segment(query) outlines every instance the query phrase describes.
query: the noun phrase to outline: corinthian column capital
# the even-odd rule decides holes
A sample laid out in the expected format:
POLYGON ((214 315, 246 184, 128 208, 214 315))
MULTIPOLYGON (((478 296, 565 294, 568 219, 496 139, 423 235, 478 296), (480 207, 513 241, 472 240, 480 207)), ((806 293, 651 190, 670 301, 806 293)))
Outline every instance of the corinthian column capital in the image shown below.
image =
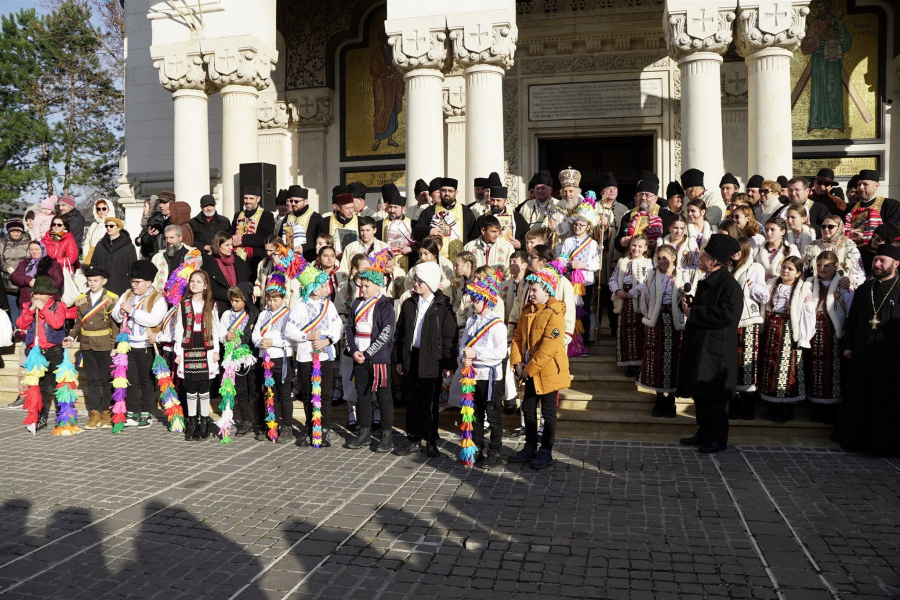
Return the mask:
POLYGON ((669 0, 666 4, 666 10, 664 14, 664 30, 669 54, 675 61, 695 52, 707 52, 723 54, 731 43, 733 38, 733 23, 735 19, 736 2, 709 0, 669 0))
POLYGON ((393 57, 392 62, 400 70, 404 72, 414 69, 432 69, 440 71, 444 70, 447 57, 447 38, 444 15, 426 17, 390 20, 385 22, 385 28, 388 45, 392 48, 393 57))
POLYGON ((277 64, 278 52, 268 47, 253 35, 244 35, 200 40, 203 61, 207 64, 207 71, 210 81, 220 88, 230 85, 242 85, 254 87, 259 91, 265 90, 271 82, 271 74, 277 64))
POLYGON ((209 93, 215 89, 209 85, 199 43, 194 41, 180 43, 151 46, 150 51, 154 66, 158 71, 159 81, 163 88, 171 92, 183 90, 197 90, 209 93))
POLYGON ((506 11, 485 11, 446 15, 453 51, 453 57, 465 68, 481 65, 492 65, 508 71, 513 65, 518 33, 514 18, 506 11))
POLYGON ((745 58, 759 50, 779 48, 793 53, 805 35, 806 17, 809 13, 808 0, 796 1, 772 1, 742 2, 738 18, 736 49, 739 54, 745 58))

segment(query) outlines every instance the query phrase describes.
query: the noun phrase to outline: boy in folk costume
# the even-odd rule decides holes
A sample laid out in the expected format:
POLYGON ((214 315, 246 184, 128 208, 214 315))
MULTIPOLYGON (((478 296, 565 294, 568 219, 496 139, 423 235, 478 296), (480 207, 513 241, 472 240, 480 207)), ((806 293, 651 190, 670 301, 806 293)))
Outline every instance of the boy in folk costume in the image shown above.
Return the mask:
MULTIPOLYGON (((112 312, 112 317, 120 326, 120 334, 127 334, 130 349, 127 353, 127 381, 125 427, 134 426, 147 429, 151 424, 151 411, 157 401, 157 387, 152 367, 155 356, 153 344, 167 310, 166 302, 162 294, 153 289, 152 284, 159 269, 149 260, 139 260, 132 263, 128 273, 132 288, 120 296, 112 312)), ((114 424, 118 413, 114 410, 114 424)))
POLYGON ((587 356, 591 330, 591 319, 593 311, 595 287, 595 274, 601 267, 601 253, 599 245, 591 236, 591 223, 598 219, 591 204, 585 200, 577 209, 570 220, 572 235, 563 242, 557 252, 559 256, 566 264, 566 276, 573 285, 576 298, 576 317, 580 320, 582 341, 579 348, 572 344, 568 351, 570 356, 587 356))
POLYGON ((481 237, 469 242, 464 246, 464 250, 473 253, 476 259, 476 267, 484 266, 497 267, 505 270, 508 264, 509 258, 515 250, 511 243, 501 235, 502 229, 500 222, 495 216, 489 214, 482 216, 479 220, 481 224, 481 237))
POLYGON ((386 243, 376 238, 376 221, 371 217, 359 216, 358 223, 359 240, 349 243, 343 250, 338 269, 348 274, 350 270, 350 260, 357 254, 363 254, 368 257, 374 256, 375 254, 388 247, 386 243))
POLYGON ((369 445, 373 441, 372 430, 374 412, 373 395, 377 398, 381 414, 381 436, 373 450, 380 453, 389 452, 393 446, 393 403, 390 384, 390 367, 393 344, 395 316, 393 306, 393 299, 383 294, 387 258, 384 253, 379 253, 359 274, 362 297, 353 300, 345 328, 347 346, 345 353, 352 358, 357 401, 357 414, 360 430, 356 438, 344 444, 345 448, 357 450, 369 445))
POLYGON ((301 301, 291 310, 290 319, 298 332, 298 337, 295 356, 299 364, 298 374, 301 400, 304 406, 306 431, 296 442, 298 446, 330 446, 329 435, 331 426, 332 394, 335 361, 337 357, 337 345, 341 337, 343 325, 333 302, 326 297, 328 279, 327 275, 311 265, 307 265, 298 278, 301 285, 301 301), (318 355, 320 386, 320 407, 314 407, 312 383, 315 361, 314 354, 318 355), (314 435, 314 408, 320 409, 321 439, 314 435))
POLYGON ((76 298, 77 316, 73 327, 63 342, 63 348, 68 349, 76 339, 80 339, 81 355, 88 384, 84 388, 84 399, 89 415, 88 423, 82 428, 90 430, 97 428, 112 428, 110 373, 110 369, 116 346, 116 337, 120 331, 118 325, 111 317, 111 313, 119 297, 104 288, 109 276, 108 272, 101 268, 90 266, 84 269, 88 287, 88 291, 76 298))
POLYGON ((483 280, 472 282, 466 286, 464 293, 469 296, 474 313, 467 321, 460 342, 459 360, 462 368, 473 367, 474 373, 472 436, 475 454, 471 458, 477 467, 489 469, 499 464, 503 430, 501 400, 504 396, 503 363, 508 354, 505 323, 502 317, 493 313, 498 299, 498 283, 496 277, 489 277, 483 280), (485 414, 490 426, 490 443, 488 448, 484 448, 484 424, 485 414))
POLYGON ((640 320, 640 309, 634 287, 644 282, 652 269, 652 261, 648 256, 648 242, 646 236, 639 234, 631 237, 629 244, 629 255, 619 260, 610 278, 609 284, 614 296, 615 313, 619 315, 617 333, 617 365, 627 367, 625 375, 629 377, 637 377, 643 357, 644 344, 643 325, 640 320))
MULTIPOLYGON (((223 313, 219 325, 220 341, 223 345, 230 341, 234 340, 237 346, 253 348, 252 335, 259 317, 259 311, 252 301, 252 285, 248 282, 242 282, 228 290, 231 308, 223 313)), ((235 390, 235 400, 240 416, 240 422, 234 433, 238 436, 243 436, 253 431, 259 431, 261 425, 259 399, 255 364, 258 358, 251 355, 252 362, 248 359, 237 368, 234 384, 235 390)))
POLYGON ((555 273, 547 268, 530 275, 525 279, 529 283, 528 299, 516 328, 510 354, 510 361, 514 366, 518 378, 526 382, 522 410, 525 420, 526 443, 521 451, 510 457, 510 463, 521 463, 530 462, 533 469, 543 469, 552 464, 552 451, 555 435, 559 391, 570 386, 569 364, 564 339, 566 306, 554 298, 557 282, 555 273), (538 434, 537 409, 539 403, 544 423, 544 429, 538 450, 538 434))
POLYGON ((837 404, 841 402, 844 361, 840 347, 847 315, 854 296, 853 289, 840 287, 840 280, 844 275, 839 269, 839 258, 833 251, 821 252, 816 260, 816 275, 805 283, 806 292, 809 298, 806 309, 815 314, 815 325, 812 334, 806 367, 807 398, 813 403, 812 421, 835 424, 837 404))

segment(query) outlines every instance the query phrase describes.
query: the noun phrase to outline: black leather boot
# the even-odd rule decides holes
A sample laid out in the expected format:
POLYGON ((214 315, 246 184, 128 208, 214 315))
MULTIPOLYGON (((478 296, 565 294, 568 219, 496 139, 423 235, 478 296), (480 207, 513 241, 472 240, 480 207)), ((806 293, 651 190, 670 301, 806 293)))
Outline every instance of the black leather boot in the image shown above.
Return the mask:
POLYGON ((199 422, 198 433, 197 437, 200 439, 208 439, 210 432, 210 417, 199 417, 199 422))
POLYGON ((185 429, 184 433, 185 441, 193 441, 196 437, 197 429, 198 425, 197 421, 197 417, 193 417, 189 416, 186 420, 185 429))
POLYGON ((343 445, 344 448, 355 450, 368 446, 372 439, 371 430, 367 428, 361 428, 357 437, 343 445))

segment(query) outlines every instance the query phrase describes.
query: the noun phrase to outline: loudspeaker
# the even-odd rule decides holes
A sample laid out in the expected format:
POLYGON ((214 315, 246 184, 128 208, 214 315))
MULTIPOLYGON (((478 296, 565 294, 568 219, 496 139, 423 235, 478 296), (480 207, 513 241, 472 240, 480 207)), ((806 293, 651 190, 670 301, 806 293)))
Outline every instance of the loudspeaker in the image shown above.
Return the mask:
POLYGON ((245 163, 240 165, 239 179, 240 181, 240 189, 238 195, 239 200, 243 195, 243 190, 245 185, 252 185, 261 189, 261 204, 266 210, 275 211, 276 209, 275 202, 278 191, 276 187, 276 165, 265 163, 245 163))

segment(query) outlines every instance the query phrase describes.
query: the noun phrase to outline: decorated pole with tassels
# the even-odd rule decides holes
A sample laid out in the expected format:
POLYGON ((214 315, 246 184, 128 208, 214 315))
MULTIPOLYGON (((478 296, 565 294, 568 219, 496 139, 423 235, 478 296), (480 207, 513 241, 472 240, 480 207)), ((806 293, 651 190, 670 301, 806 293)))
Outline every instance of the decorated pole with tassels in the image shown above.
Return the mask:
POLYGON ((113 434, 121 433, 124 428, 126 408, 126 398, 128 383, 127 377, 128 361, 128 353, 130 349, 130 329, 125 319, 116 340, 116 355, 113 359, 111 368, 113 379, 112 384, 113 390, 112 398, 113 402, 112 411, 113 434))
POLYGON ((178 433, 184 431, 185 426, 183 410, 174 383, 169 365, 163 356, 157 352, 152 366, 152 370, 157 380, 160 391, 160 402, 165 412, 169 426, 169 431, 178 433))
POLYGON ((475 419, 474 402, 474 394, 476 385, 474 368, 471 364, 461 369, 461 394, 460 410, 461 416, 460 433, 460 462, 466 468, 473 468, 475 457, 478 450, 473 441, 473 424, 475 419))
POLYGON ((322 373, 321 368, 320 353, 313 351, 311 374, 311 394, 312 416, 311 446, 315 448, 320 448, 322 444, 323 439, 321 403, 322 381, 322 373))
POLYGON ((223 373, 219 392, 222 398, 219 407, 221 417, 216 423, 221 437, 220 443, 227 444, 231 442, 230 434, 233 423, 233 410, 236 393, 235 383, 236 375, 236 368, 234 359, 235 343, 234 339, 226 342, 223 362, 222 360, 223 373))
POLYGON ((32 434, 36 434, 36 426, 38 418, 43 408, 43 401, 39 385, 40 379, 48 372, 49 362, 40 350, 36 333, 34 344, 27 357, 24 368, 25 368, 24 383, 26 387, 23 408, 28 412, 23 423, 32 434))
POLYGON ((278 435, 278 424, 275 418, 274 401, 274 392, 273 388, 275 384, 272 369, 274 364, 270 357, 268 350, 263 353, 263 371, 265 391, 265 406, 266 412, 265 421, 267 429, 266 435, 271 441, 276 442, 278 435))
POLYGON ((77 411, 75 407, 76 398, 74 391, 78 385, 78 372, 69 357, 68 351, 64 350, 62 360, 59 366, 54 372, 57 384, 55 394, 58 406, 58 412, 56 420, 57 425, 51 435, 58 436, 67 436, 77 434, 83 430, 77 425, 77 411))

